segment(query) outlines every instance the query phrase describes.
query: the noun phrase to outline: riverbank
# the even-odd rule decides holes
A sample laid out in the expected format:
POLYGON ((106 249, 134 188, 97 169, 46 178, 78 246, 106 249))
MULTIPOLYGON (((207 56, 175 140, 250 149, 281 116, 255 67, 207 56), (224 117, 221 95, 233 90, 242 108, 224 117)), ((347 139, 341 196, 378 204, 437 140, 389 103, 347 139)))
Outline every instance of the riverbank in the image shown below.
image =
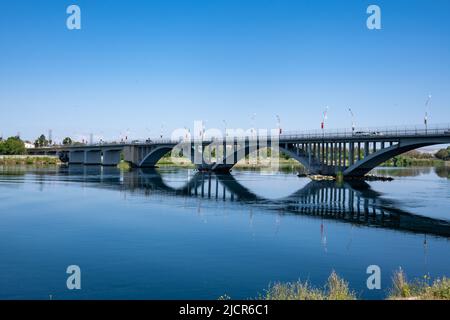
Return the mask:
MULTIPOLYGON (((260 300, 358 300, 356 293, 350 288, 349 283, 339 276, 333 271, 327 280, 326 284, 322 287, 314 287, 307 281, 301 281, 270 284, 263 294, 261 294, 255 299, 260 300)), ((408 281, 406 276, 401 268, 394 273, 391 286, 385 299, 388 300, 450 300, 450 279, 445 277, 437 278, 432 281, 429 276, 424 276, 423 279, 415 279, 412 281, 408 281)), ((226 299, 232 299, 226 295, 218 298, 221 300, 226 299)))
MULTIPOLYGON (((155 165, 158 167, 170 167, 191 169, 195 169, 197 167, 188 160, 184 158, 163 158, 155 165)), ((270 162, 264 162, 252 163, 248 161, 242 160, 234 165, 232 169, 241 170, 259 170, 272 169, 270 162)), ((281 171, 287 170, 292 171, 298 171, 302 172, 304 169, 299 163, 292 159, 280 159, 278 166, 281 171)), ((131 169, 130 164, 122 160, 119 164, 118 167, 124 170, 128 170, 131 169)))
POLYGON ((6 156, 2 155, 4 156, 0 156, 0 165, 8 166, 21 165, 33 165, 40 166, 55 165, 59 165, 63 163, 57 157, 43 156, 20 155, 10 156, 6 156))
MULTIPOLYGON (((0 155, 0 165, 8 166, 21 165, 34 165, 38 166, 51 165, 60 165, 65 164, 60 161, 58 157, 46 156, 18 155, 0 155)), ((437 159, 415 159, 414 161, 398 162, 394 163, 390 162, 385 163, 381 166, 392 168, 408 168, 421 167, 450 168, 450 161, 445 161, 437 159), (405 165, 399 166, 400 163, 405 165)), ((163 157, 157 164, 158 167, 170 167, 191 169, 195 169, 195 165, 185 158, 175 158, 163 157)), ((304 167, 294 159, 279 158, 278 169, 283 172, 298 172, 301 176, 305 176, 306 174, 304 167)), ((251 162, 247 160, 242 160, 232 167, 236 170, 272 170, 271 163, 267 161, 259 162, 251 162)), ((117 166, 122 170, 130 170, 131 168, 130 164, 122 160, 117 166)), ((312 176, 313 180, 328 180, 328 178, 324 178, 321 176, 312 176)), ((368 175, 366 180, 378 180, 374 176, 368 175)))

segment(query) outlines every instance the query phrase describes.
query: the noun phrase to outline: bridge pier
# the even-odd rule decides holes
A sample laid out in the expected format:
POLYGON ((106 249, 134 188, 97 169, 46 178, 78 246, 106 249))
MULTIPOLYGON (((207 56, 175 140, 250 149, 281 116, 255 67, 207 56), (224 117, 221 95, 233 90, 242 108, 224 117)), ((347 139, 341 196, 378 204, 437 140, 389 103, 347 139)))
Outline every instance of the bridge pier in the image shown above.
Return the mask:
POLYGON ((100 150, 86 150, 85 153, 84 164, 87 165, 101 165, 102 163, 102 151, 100 150))
POLYGON ((105 166, 116 166, 120 163, 121 157, 121 150, 105 150, 103 153, 103 159, 102 164, 105 166))
POLYGON ((69 154, 69 164, 83 164, 85 160, 85 151, 83 150, 78 150, 74 151, 70 151, 69 154))

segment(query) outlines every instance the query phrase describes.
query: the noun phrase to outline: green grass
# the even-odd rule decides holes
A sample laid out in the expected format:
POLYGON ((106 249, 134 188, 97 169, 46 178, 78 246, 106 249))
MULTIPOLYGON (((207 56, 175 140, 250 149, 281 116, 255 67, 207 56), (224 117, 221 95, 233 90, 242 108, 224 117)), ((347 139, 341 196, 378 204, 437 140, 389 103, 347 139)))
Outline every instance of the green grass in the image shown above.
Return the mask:
POLYGON ((160 167, 166 166, 170 166, 182 168, 195 168, 195 165, 191 163, 188 159, 182 158, 176 158, 176 162, 173 161, 169 158, 162 158, 162 159, 158 161, 156 165, 160 167))
POLYGON ((119 164, 117 166, 119 169, 127 171, 131 169, 131 165, 127 162, 123 160, 121 160, 119 164))

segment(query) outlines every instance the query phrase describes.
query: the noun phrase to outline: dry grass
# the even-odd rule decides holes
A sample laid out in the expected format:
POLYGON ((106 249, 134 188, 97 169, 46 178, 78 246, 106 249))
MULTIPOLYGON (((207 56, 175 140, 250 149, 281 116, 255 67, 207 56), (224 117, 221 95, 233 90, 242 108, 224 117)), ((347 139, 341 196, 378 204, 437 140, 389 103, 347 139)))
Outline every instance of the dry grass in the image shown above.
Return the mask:
POLYGON ((323 289, 313 287, 307 282, 303 282, 299 281, 290 283, 276 283, 270 286, 269 287, 264 296, 260 296, 259 299, 270 300, 355 300, 356 296, 354 292, 350 290, 347 282, 341 278, 333 271, 329 277, 323 289))
POLYGON ((426 276, 422 279, 416 279, 411 282, 408 281, 406 276, 402 269, 397 270, 392 277, 393 285, 388 298, 393 299, 425 300, 450 300, 450 279, 446 278, 446 277, 432 281, 429 276, 426 276))

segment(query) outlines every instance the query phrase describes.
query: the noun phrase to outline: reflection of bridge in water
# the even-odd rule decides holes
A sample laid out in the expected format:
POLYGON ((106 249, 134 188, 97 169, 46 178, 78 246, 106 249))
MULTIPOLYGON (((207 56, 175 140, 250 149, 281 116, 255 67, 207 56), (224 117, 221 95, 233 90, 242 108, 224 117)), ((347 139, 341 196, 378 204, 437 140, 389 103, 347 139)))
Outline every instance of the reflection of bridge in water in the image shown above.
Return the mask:
POLYGON ((311 181, 299 190, 286 197, 274 200, 261 197, 243 185, 230 174, 220 174, 196 172, 181 187, 174 187, 165 182, 164 176, 154 169, 142 169, 121 173, 116 168, 87 167, 83 166, 77 167, 71 166, 61 174, 68 174, 71 180, 92 183, 96 186, 123 190, 134 194, 153 195, 157 194, 178 197, 189 197, 215 201, 230 201, 275 211, 279 214, 292 214, 339 221, 365 226, 385 228, 407 232, 436 235, 450 238, 450 222, 414 214, 398 208, 398 204, 394 201, 383 198, 380 193, 373 190, 368 183, 362 181, 339 184, 333 181, 311 181))

